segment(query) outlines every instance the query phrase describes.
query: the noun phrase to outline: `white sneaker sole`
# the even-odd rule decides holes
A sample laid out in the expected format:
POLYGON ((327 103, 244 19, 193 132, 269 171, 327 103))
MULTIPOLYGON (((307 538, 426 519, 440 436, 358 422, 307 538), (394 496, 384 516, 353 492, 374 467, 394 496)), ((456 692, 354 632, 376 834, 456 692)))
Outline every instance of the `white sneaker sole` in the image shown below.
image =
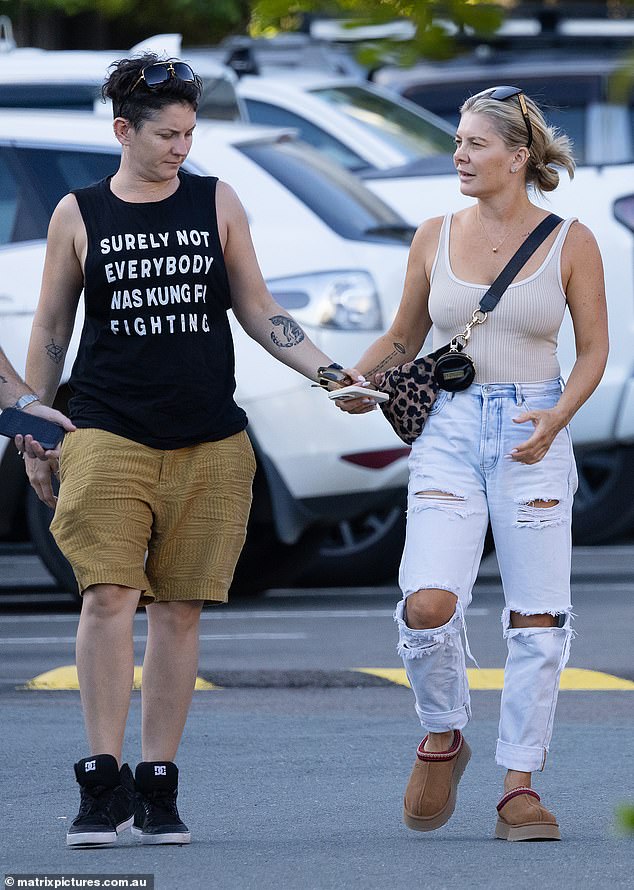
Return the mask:
POLYGON ((66 842, 67 846, 104 846, 111 845, 115 843, 119 834, 131 827, 133 824, 133 817, 130 818, 119 824, 114 831, 71 833, 67 833, 66 842))
POLYGON ((145 833, 140 829, 132 826, 132 835, 140 839, 142 844, 150 844, 154 845, 163 844, 189 844, 191 841, 191 832, 180 832, 156 834, 151 834, 145 833))

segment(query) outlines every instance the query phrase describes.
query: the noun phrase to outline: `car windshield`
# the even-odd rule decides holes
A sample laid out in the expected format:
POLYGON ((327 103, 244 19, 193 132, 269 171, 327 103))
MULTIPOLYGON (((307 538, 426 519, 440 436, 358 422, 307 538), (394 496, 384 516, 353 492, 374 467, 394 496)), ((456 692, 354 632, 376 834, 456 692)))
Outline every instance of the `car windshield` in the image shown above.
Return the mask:
POLYGON ((239 120, 243 117, 234 85, 231 81, 224 77, 203 77, 203 91, 198 110, 198 116, 201 118, 219 120, 239 120))
POLYGON ((455 147, 451 135, 425 116, 398 103, 362 87, 349 86, 318 89, 310 91, 354 119, 369 130, 374 131, 404 154, 404 163, 433 155, 453 153, 455 147))
POLYGON ((289 140, 282 142, 246 144, 238 146, 241 151, 295 195, 332 229, 345 238, 357 240, 368 239, 410 242, 414 230, 407 225, 401 217, 350 173, 306 144, 289 140))
MULTIPOLYGON (((575 159, 582 164, 587 160, 586 110, 589 105, 602 100, 602 83, 596 75, 575 75, 565 74, 560 77, 540 76, 507 77, 503 82, 517 82, 524 88, 526 93, 539 103, 549 124, 562 130, 572 140, 575 159)), ((491 86, 491 77, 496 75, 487 74, 486 79, 470 77, 465 81, 444 83, 422 84, 410 87, 405 90, 406 97, 422 105, 457 126, 459 119, 459 108, 468 96, 473 95, 491 86)))

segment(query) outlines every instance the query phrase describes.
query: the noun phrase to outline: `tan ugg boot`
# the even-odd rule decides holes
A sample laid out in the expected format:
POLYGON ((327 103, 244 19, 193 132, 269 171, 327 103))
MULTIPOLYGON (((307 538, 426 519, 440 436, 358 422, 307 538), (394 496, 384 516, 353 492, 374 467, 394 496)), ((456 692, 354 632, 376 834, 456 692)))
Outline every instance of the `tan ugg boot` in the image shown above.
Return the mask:
POLYGON ((512 841, 545 840, 560 840, 561 836, 556 817, 540 804, 541 799, 537 792, 527 787, 518 787, 504 795, 497 806, 498 819, 495 831, 496 838, 512 841))
POLYGON ((403 821, 408 828, 418 831, 432 831, 447 823, 454 811, 458 784, 471 755, 471 751, 460 731, 455 730, 453 742, 448 752, 426 752, 424 748, 427 737, 420 743, 417 752, 417 757, 405 792, 403 821))

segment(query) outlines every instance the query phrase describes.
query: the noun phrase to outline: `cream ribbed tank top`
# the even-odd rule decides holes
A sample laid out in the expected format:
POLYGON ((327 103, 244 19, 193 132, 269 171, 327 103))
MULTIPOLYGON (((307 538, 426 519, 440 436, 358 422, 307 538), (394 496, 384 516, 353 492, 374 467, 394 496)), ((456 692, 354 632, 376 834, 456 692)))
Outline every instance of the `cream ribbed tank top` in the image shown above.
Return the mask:
MULTIPOLYGON (((567 306, 561 278, 561 252, 569 227, 576 219, 571 218, 564 221, 546 258, 536 272, 511 284, 506 290, 497 306, 489 314, 484 324, 474 327, 465 351, 473 358, 476 368, 475 383, 527 383, 556 379, 561 375, 557 354, 557 337, 567 306)), ((452 214, 448 214, 443 221, 436 255, 432 269, 429 311, 433 324, 433 350, 440 348, 462 331, 488 289, 488 285, 473 284, 459 279, 453 274, 450 263, 449 242, 452 214)))

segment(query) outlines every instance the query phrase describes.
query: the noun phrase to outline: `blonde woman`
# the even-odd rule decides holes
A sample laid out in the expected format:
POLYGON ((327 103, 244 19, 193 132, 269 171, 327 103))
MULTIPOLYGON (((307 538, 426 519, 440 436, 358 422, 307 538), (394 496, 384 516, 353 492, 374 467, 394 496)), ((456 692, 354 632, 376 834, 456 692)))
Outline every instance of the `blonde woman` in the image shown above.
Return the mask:
MULTIPOLYGON (((404 802, 404 823, 416 831, 433 831, 446 823, 454 811, 457 785, 471 755, 462 733, 471 715, 462 633, 466 636, 465 614, 470 603, 489 521, 493 530, 505 599, 502 623, 508 651, 495 762, 506 769, 495 834, 507 840, 560 839, 559 823, 530 785, 533 772, 543 769, 550 743, 561 672, 568 659, 571 637, 570 565, 572 500, 578 482, 567 424, 600 382, 608 352, 607 318, 601 257, 593 234, 576 219, 566 219, 550 234, 521 270, 484 323, 473 331, 468 350, 476 365, 475 383, 460 393, 440 391, 426 425, 410 452, 407 532, 399 579, 403 598, 396 611, 400 652, 416 699, 416 712, 427 735, 419 746, 404 802), (577 358, 565 388, 561 382, 556 340, 567 307, 573 319, 577 358)), ((560 167, 573 176, 574 166, 569 139, 548 127, 538 106, 517 87, 493 87, 467 100, 462 107, 454 157, 461 193, 475 200, 467 209, 422 223, 413 240, 401 304, 391 328, 368 349, 356 365, 368 377, 396 363, 415 359, 432 325, 434 350, 463 330, 484 293, 524 240, 548 214, 530 198, 558 187, 560 167)), ((338 404, 354 414, 370 410, 374 405, 360 400, 338 404)))

